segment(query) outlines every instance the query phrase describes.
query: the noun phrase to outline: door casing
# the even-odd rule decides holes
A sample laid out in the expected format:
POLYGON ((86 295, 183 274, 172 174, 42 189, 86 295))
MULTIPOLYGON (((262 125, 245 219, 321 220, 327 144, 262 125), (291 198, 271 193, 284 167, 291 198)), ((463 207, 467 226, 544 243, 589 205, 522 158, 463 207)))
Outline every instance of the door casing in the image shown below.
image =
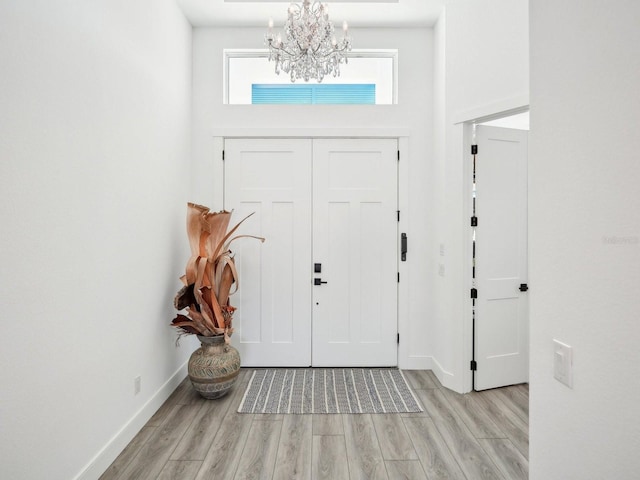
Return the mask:
MULTIPOLYGON (((304 127, 254 128, 233 127, 215 128, 211 131, 211 141, 206 145, 209 161, 197 164, 196 169, 200 174, 193 180, 191 201, 211 206, 212 210, 221 210, 224 204, 224 165, 223 158, 225 138, 393 138, 397 139, 401 158, 398 167, 398 207, 401 213, 398 227, 400 232, 408 232, 410 227, 409 204, 409 166, 412 153, 410 139, 412 131, 407 128, 335 128, 318 126, 313 128, 304 127)), ((411 351, 410 342, 404 341, 413 329, 410 320, 410 295, 409 282, 402 280, 410 278, 411 268, 411 237, 407 262, 400 262, 398 268, 401 280, 398 284, 398 330, 400 337, 398 348, 398 367, 404 369, 432 369, 437 373, 438 365, 434 363, 432 357, 411 351)), ((443 385, 458 391, 463 391, 450 382, 449 378, 443 377, 443 385)))

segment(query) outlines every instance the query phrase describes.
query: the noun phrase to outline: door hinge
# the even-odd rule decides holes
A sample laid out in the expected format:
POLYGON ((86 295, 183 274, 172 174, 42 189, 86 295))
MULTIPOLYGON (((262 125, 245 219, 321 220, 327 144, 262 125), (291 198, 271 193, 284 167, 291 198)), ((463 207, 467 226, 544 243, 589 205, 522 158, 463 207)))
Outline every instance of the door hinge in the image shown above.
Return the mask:
POLYGON ((478 225, 478 217, 474 216, 472 216, 471 219, 471 226, 473 227, 477 227, 478 225))
POLYGON ((474 155, 478 154, 478 145, 471 145, 471 154, 474 155))
POLYGON ((397 342, 399 345, 400 340, 400 336, 398 332, 397 337, 397 342))
POLYGON ((400 274, 398 271, 397 276, 397 281, 399 284, 400 280, 400 274))
POLYGON ((478 292, 476 288, 472 288, 470 294, 470 298, 475 299, 477 298, 478 292))
POLYGON ((470 370, 472 371, 476 371, 477 369, 477 362, 474 360, 473 359, 470 363, 470 370))
POLYGON ((400 161, 400 152, 398 149, 397 154, 397 160, 400 161))
POLYGON ((397 210, 397 221, 400 222, 400 210, 397 210))
POLYGON ((225 158, 225 150, 222 150, 222 159, 224 162, 225 158))

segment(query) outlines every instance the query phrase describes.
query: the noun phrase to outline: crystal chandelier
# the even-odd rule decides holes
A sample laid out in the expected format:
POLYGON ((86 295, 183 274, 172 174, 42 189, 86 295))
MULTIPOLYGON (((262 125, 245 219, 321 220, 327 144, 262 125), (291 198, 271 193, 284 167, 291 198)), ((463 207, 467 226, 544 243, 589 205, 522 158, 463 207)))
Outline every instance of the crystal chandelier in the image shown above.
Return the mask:
POLYGON ((282 71, 290 75, 291 82, 295 82, 297 78, 302 78, 306 82, 313 78, 320 82, 327 75, 331 74, 335 77, 340 75, 340 64, 348 62, 345 53, 351 50, 351 40, 348 34, 348 24, 343 22, 343 38, 339 43, 334 36, 334 28, 329 18, 327 5, 318 1, 304 0, 301 5, 291 4, 288 10, 288 17, 284 25, 285 39, 281 38, 280 33, 274 36, 273 29, 273 20, 270 18, 268 32, 265 36, 265 43, 269 48, 269 61, 275 61, 275 71, 277 75, 282 71))

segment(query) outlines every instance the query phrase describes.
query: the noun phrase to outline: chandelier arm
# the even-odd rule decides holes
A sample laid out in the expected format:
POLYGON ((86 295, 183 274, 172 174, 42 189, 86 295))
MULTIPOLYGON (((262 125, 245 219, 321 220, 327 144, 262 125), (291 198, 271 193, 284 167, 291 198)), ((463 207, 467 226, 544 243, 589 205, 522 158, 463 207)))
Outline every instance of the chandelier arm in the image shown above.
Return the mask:
POLYGON ((286 48, 271 46, 270 48, 276 51, 277 52, 282 52, 286 55, 292 58, 299 58, 303 55, 300 55, 285 49, 286 48))

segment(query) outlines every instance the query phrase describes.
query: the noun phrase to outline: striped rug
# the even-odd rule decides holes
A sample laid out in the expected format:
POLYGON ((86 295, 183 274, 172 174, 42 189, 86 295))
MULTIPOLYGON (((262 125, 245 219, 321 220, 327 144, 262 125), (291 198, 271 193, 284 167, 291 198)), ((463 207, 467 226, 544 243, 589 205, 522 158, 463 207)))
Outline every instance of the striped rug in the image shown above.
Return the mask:
POLYGON ((323 414, 398 413, 422 412, 421 407, 406 381, 401 371, 397 369, 341 368, 324 369, 320 368, 302 368, 300 369, 262 369, 254 371, 238 409, 238 413, 323 414))

